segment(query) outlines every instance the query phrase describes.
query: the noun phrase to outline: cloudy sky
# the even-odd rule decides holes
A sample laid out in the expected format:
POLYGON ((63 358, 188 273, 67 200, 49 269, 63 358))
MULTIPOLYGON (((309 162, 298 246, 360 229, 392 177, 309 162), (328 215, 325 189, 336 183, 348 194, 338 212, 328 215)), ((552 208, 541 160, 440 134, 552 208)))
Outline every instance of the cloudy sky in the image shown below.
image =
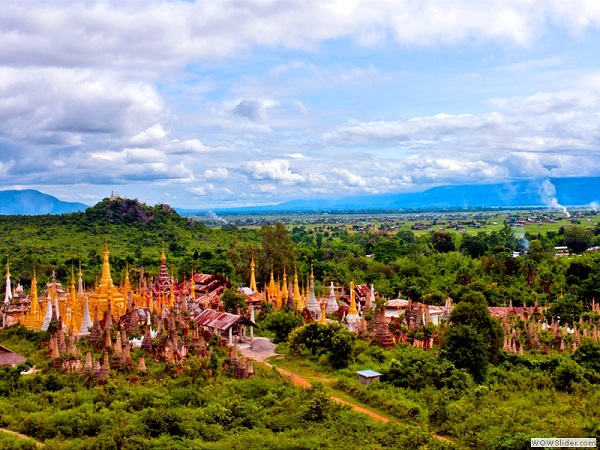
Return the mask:
POLYGON ((436 185, 600 175, 600 0, 362 0, 112 1, 5 1, 0 16, 0 189, 34 188, 66 200, 93 204, 116 190, 122 196, 187 208, 272 204, 296 198, 339 197, 358 194, 419 191, 436 185))

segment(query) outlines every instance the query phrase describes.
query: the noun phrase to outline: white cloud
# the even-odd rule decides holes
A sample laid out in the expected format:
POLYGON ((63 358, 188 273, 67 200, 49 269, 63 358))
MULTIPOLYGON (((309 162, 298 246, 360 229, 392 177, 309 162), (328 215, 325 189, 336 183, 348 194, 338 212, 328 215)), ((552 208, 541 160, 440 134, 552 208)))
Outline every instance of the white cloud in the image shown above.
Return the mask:
POLYGON ((290 171, 289 161, 285 160, 275 160, 271 161, 252 161, 245 164, 245 168, 250 178, 261 180, 270 180, 279 181, 285 184, 293 184, 300 183, 305 181, 305 176, 290 171))
POLYGON ((161 124, 157 123, 148 128, 144 131, 137 134, 130 139, 130 143, 139 146, 145 146, 154 144, 157 141, 161 140, 166 137, 167 134, 161 124))
POLYGON ((224 179, 228 178, 229 174, 229 171, 225 168, 218 168, 214 169, 207 169, 204 173, 204 177, 208 179, 224 179))
POLYGON ((354 173, 347 169, 340 169, 336 168, 331 171, 339 176, 340 181, 345 185, 356 186, 363 186, 366 184, 364 179, 360 176, 354 173))
POLYGON ((275 198, 391 191, 448 182, 509 179, 516 177, 598 174, 600 165, 600 74, 591 72, 593 64, 573 50, 550 51, 552 44, 562 40, 591 45, 600 27, 600 2, 595 0, 561 1, 383 1, 366 3, 362 0, 303 1, 226 0, 219 2, 148 1, 143 4, 86 0, 71 4, 33 0, 3 4, 0 19, 0 171, 4 185, 15 184, 56 186, 56 179, 81 186, 82 195, 101 195, 106 185, 126 186, 143 197, 159 198, 176 187, 220 201, 238 198, 256 201, 275 198), (461 59, 447 65, 446 51, 460 53, 461 59))

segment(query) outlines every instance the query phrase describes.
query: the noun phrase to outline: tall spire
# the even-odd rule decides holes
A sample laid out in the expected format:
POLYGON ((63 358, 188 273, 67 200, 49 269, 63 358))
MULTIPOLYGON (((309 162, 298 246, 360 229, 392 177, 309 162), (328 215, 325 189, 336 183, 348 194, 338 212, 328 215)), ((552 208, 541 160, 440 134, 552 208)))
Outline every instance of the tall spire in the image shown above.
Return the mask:
POLYGON ((10 302, 12 298, 11 281, 10 279, 11 275, 9 271, 9 261, 7 257, 6 272, 6 284, 5 299, 4 303, 6 304, 10 303, 10 302))
POLYGON ((350 284, 350 303, 348 313, 346 317, 348 325, 348 330, 351 332, 358 332, 358 323, 360 322, 360 318, 358 314, 355 297, 355 285, 353 279, 350 284))
POLYGON ((288 296, 287 279, 286 271, 284 266, 283 279, 281 292, 281 296, 282 304, 286 304, 288 296))
POLYGON ((355 286, 354 281, 351 281, 350 286, 350 303, 349 308, 348 315, 358 315, 358 312, 355 299, 355 286))
POLYGON ((126 267, 125 280, 123 290, 124 291, 123 293, 126 297, 129 292, 132 292, 129 276, 128 265, 128 263, 126 263, 126 267))
POLYGON ((30 303, 30 310, 25 325, 27 328, 34 329, 39 329, 41 325, 41 314, 38 297, 37 290, 37 284, 35 268, 34 269, 33 274, 31 282, 30 303))
POLYGON ((317 301, 315 296, 314 285, 314 278, 313 267, 311 263, 311 272, 309 282, 309 293, 307 302, 306 307, 311 313, 314 318, 319 318, 321 313, 321 309, 317 301))
POLYGON ((294 270, 294 275, 293 296, 293 301, 295 306, 297 310, 301 310, 303 309, 302 300, 299 287, 298 280, 297 269, 295 265, 294 270))
POLYGON ((85 294, 84 301, 83 316, 81 324, 78 335, 86 335, 90 334, 90 329, 93 325, 90 317, 89 310, 89 305, 88 296, 85 294))
POLYGON ((332 281, 330 285, 330 291, 326 304, 326 312, 330 314, 334 313, 335 312, 339 309, 336 298, 335 293, 335 289, 333 281, 332 281))
POLYGON ((79 261, 78 280, 78 282, 77 297, 82 298, 84 294, 83 282, 82 275, 83 275, 81 267, 81 261, 79 261))
POLYGON ((72 275, 70 283, 69 295, 68 300, 66 311, 66 318, 67 328, 71 329, 75 328, 75 322, 77 318, 76 316, 79 309, 77 303, 75 283, 74 267, 72 264, 72 275))
POLYGON ((194 301, 196 300, 195 295, 195 282, 193 268, 192 270, 190 284, 190 297, 192 301, 194 301))
POLYGON ((103 252, 103 266, 101 278, 100 283, 100 287, 109 288, 112 284, 112 280, 110 272, 109 254, 108 245, 108 241, 105 241, 105 248, 103 252))
POLYGON ((49 295, 48 294, 46 301, 46 311, 44 319, 42 325, 41 330, 43 331, 47 331, 49 326, 52 319, 52 305, 51 300, 49 295))
POLYGON ((278 290, 276 286, 274 278, 273 267, 271 267, 270 280, 268 287, 268 299, 269 303, 275 303, 278 294, 278 290))
POLYGON ((321 315, 319 321, 320 324, 325 325, 327 324, 326 319, 326 303, 327 302, 323 301, 321 303, 321 315))
POLYGON ((254 255, 252 252, 252 257, 250 265, 251 272, 250 279, 250 283, 249 287, 252 291, 253 294, 256 294, 258 292, 256 283, 255 274, 255 268, 254 255))

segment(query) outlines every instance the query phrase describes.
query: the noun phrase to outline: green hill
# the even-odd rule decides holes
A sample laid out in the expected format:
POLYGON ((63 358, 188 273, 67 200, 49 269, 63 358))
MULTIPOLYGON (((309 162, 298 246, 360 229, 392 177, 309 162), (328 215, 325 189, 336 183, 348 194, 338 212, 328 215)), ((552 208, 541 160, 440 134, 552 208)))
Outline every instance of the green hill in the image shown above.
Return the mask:
MULTIPOLYGON (((71 267, 77 272, 80 261, 86 285, 91 286, 100 275, 102 266, 102 252, 106 240, 109 246, 112 275, 116 285, 124 279, 125 267, 129 264, 132 283, 136 282, 141 266, 149 275, 156 273, 164 244, 168 265, 174 276, 181 279, 192 270, 229 274, 231 268, 224 255, 232 239, 231 233, 211 229, 196 221, 182 217, 168 205, 162 204, 151 207, 135 200, 121 198, 113 200, 106 199, 82 212, 57 215, 25 216, 0 216, 0 234, 4 237, 0 242, 0 255, 10 259, 10 269, 13 281, 19 281, 28 290, 32 273, 35 266, 40 286, 46 282, 55 270, 58 279, 64 283, 70 281, 71 267)), ((4 289, 4 283, 0 281, 0 289, 4 289)))

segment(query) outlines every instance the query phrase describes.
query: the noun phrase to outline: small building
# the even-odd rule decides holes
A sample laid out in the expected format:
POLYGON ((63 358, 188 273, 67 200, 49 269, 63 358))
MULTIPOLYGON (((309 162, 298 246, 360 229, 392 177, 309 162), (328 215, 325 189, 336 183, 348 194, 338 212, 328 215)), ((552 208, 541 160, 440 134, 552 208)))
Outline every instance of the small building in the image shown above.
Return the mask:
POLYGON ((233 345, 233 336, 235 335, 239 336, 240 332, 240 326, 249 326, 256 327, 257 325, 249 319, 242 316, 208 309, 204 309, 194 320, 197 324, 210 332, 214 334, 218 334, 220 337, 228 340, 230 345, 233 345))
POLYGON ((380 380, 381 374, 372 370, 362 370, 355 372, 359 375, 359 379, 360 383, 365 385, 368 384, 375 382, 380 382, 380 380))
POLYGON ((0 366, 8 366, 6 365, 15 366, 26 362, 26 358, 18 354, 13 352, 5 347, 0 346, 0 366))
MULTIPOLYGON (((421 312, 422 318, 421 323, 427 323, 427 315, 429 316, 429 320, 435 325, 439 325, 441 317, 442 319, 445 313, 449 313, 448 306, 439 306, 422 304, 421 312)), ((402 313, 406 314, 406 311, 409 306, 409 301, 404 299, 393 299, 385 303, 385 316, 388 323, 395 317, 399 317, 402 313)), ((414 309, 420 306, 421 304, 417 302, 412 302, 411 308, 414 309)))

